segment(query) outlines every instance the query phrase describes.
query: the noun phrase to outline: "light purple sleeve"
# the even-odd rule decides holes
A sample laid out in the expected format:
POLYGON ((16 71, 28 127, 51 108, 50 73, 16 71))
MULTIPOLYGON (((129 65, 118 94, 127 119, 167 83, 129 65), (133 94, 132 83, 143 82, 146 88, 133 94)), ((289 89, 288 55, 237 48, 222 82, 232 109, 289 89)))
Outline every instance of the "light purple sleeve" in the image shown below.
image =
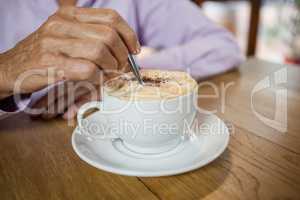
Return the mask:
MULTIPOLYGON (((17 103, 17 109, 16 109, 13 111, 9 112, 1 110, 1 105, 0 107, 0 120, 16 114, 21 112, 24 111, 29 104, 30 102, 30 98, 25 98, 27 99, 22 99, 21 101, 17 103)), ((1 104, 1 100, 0 103, 1 104)))
POLYGON ((243 63, 244 57, 241 51, 233 37, 229 32, 215 24, 202 14, 201 10, 189 0, 157 0, 153 1, 143 0, 136 0, 138 5, 136 10, 139 22, 139 28, 138 33, 142 44, 154 48, 161 50, 151 56, 139 61, 140 65, 145 68, 152 68, 175 69, 184 70, 190 72, 192 76, 197 79, 213 75, 227 71, 243 63))
MULTIPOLYGON (((16 114, 24 111, 28 113, 26 114, 30 114, 30 106, 34 104, 41 98, 46 95, 49 90, 57 85, 57 84, 54 84, 36 92, 32 93, 30 97, 26 98, 23 99, 16 103, 17 107, 14 111, 10 112, 9 112, 2 110, 1 109, 1 108, 5 107, 5 105, 1 105, 1 101, 0 100, 0 120, 14 115, 16 114)), ((59 84, 61 83, 57 83, 59 84)))

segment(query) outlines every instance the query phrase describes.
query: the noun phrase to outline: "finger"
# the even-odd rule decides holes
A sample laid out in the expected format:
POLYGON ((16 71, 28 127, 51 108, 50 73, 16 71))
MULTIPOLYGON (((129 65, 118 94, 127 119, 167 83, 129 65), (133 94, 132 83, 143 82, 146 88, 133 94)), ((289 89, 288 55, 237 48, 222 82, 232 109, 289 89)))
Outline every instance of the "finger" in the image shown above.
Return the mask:
POLYGON ((56 101, 48 105, 47 106, 43 113, 41 113, 40 117, 45 120, 49 120, 54 118, 60 114, 57 111, 57 106, 56 101))
POLYGON ((69 106, 67 110, 63 115, 63 118, 66 119, 72 119, 76 116, 77 112, 82 105, 90 101, 99 100, 100 98, 100 91, 96 92, 98 93, 94 93, 89 95, 84 95, 77 99, 76 103, 75 103, 69 106))
MULTIPOLYGON (((59 78, 59 79, 63 80, 76 81, 90 80, 96 73, 98 69, 96 65, 94 63, 87 60, 75 58, 72 58, 64 56, 60 56, 56 55, 56 60, 54 64, 56 67, 56 73, 59 78)), ((51 62, 47 64, 51 65, 51 62)))
POLYGON ((40 97, 31 107, 37 109, 41 108, 48 107, 48 105, 52 104, 57 100, 55 99, 59 98, 65 94, 67 89, 66 88, 66 84, 68 83, 64 82, 66 83, 55 85, 55 86, 48 89, 44 96, 40 97))
POLYGON ((122 40, 118 34, 114 29, 109 27, 105 25, 85 24, 75 23, 71 21, 63 19, 53 20, 53 21, 49 22, 50 25, 45 25, 48 34, 65 38, 67 37, 76 38, 84 40, 93 40, 95 45, 104 44, 106 45, 118 62, 120 66, 124 65, 127 61, 128 50, 122 40))
POLYGON ((120 15, 115 11, 110 9, 88 8, 65 7, 65 8, 60 9, 59 14, 64 17, 70 19, 85 23, 94 24, 103 24, 111 27, 115 29, 125 43, 131 54, 137 54, 140 52, 140 48, 141 48, 137 37, 135 33, 120 15))
POLYGON ((106 76, 105 75, 106 80, 108 80, 114 78, 118 76, 124 75, 126 73, 130 71, 129 63, 125 63, 127 64, 125 65, 117 71, 109 71, 105 74, 106 76))
POLYGON ((64 38, 46 37, 44 41, 46 48, 52 53, 60 53, 67 56, 74 58, 85 59, 90 61, 94 63, 103 69, 109 69, 116 70, 118 67, 118 62, 107 47, 106 45, 100 43, 98 44, 91 40, 85 40, 70 38, 64 38))
POLYGON ((85 60, 81 59, 69 58, 65 56, 58 55, 54 55, 49 53, 43 55, 37 60, 39 69, 34 69, 27 72, 29 73, 24 73, 19 79, 14 82, 16 82, 15 87, 25 93, 40 90, 46 87, 46 86, 54 84, 60 81, 67 80, 75 81, 88 80, 95 75, 98 69, 96 65, 92 62, 85 60))
POLYGON ((75 104, 72 104, 63 115, 63 117, 62 115, 63 119, 68 120, 75 118, 75 117, 77 113, 79 108, 86 103, 90 101, 87 100, 82 100, 84 101, 80 101, 75 104))
POLYGON ((76 99, 77 99, 84 95, 88 93, 90 91, 86 88, 81 88, 74 90, 73 91, 73 88, 67 92, 63 95, 58 97, 54 103, 49 104, 46 111, 42 113, 41 117, 44 119, 51 119, 58 116, 59 115, 63 114, 66 109, 71 105, 75 103, 76 99))

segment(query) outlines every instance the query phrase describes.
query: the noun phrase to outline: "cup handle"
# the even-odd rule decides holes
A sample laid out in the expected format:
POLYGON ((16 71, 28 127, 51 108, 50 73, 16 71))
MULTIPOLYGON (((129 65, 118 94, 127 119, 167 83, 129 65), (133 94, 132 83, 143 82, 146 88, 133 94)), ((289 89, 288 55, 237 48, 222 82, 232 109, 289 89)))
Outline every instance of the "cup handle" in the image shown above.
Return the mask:
POLYGON ((85 128, 83 123, 85 119, 83 118, 85 113, 89 110, 95 108, 99 109, 100 111, 98 112, 102 112, 101 111, 103 107, 103 103, 98 101, 91 101, 93 102, 89 102, 83 105, 82 105, 78 111, 77 116, 77 120, 78 126, 80 131, 84 131, 84 134, 93 139, 115 139, 120 138, 117 136, 112 134, 108 135, 107 136, 104 132, 103 136, 99 137, 95 137, 95 136, 90 134, 89 131, 85 131, 84 130, 85 128))

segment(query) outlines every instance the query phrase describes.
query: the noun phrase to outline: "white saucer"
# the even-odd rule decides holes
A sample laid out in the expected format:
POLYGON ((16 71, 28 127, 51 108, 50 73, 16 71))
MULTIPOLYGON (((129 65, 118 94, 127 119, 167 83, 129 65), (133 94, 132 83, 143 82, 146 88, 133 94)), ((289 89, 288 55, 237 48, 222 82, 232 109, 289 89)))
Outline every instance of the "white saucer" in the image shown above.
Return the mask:
POLYGON ((72 136, 72 144, 73 148, 80 158, 89 164, 99 169, 110 172, 123 175, 144 177, 167 176, 187 172, 201 167, 216 159, 227 147, 229 140, 229 132, 224 122, 215 115, 207 115, 198 113, 193 125, 193 129, 194 133, 190 138, 183 141, 175 148, 173 150, 160 154, 145 155, 130 151, 123 145, 121 140, 100 140, 92 141, 88 139, 84 135, 79 132, 78 128, 75 129, 72 136))

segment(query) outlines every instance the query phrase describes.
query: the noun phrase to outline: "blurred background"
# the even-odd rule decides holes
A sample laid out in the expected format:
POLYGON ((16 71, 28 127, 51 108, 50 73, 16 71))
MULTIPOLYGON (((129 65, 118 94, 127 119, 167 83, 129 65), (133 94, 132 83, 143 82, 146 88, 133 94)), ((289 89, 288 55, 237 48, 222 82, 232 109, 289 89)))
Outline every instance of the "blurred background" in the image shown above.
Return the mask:
POLYGON ((300 0, 233 0, 229 1, 223 0, 194 0, 194 2, 201 6, 205 14, 214 21, 229 29, 236 37, 245 54, 249 56, 254 56, 277 63, 287 63, 300 64, 300 0))

